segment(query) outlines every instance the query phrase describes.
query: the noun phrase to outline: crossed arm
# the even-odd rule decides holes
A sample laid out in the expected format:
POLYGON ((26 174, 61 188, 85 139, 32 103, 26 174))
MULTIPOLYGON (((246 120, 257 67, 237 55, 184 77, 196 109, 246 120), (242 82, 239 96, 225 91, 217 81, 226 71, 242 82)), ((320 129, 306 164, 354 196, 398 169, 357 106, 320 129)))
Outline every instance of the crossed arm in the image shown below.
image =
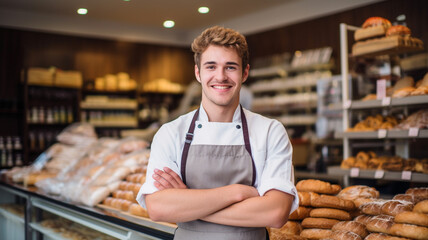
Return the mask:
POLYGON ((258 196, 258 191, 254 187, 240 184, 234 184, 211 189, 188 189, 181 179, 175 172, 168 168, 162 170, 156 169, 153 177, 155 181, 154 185, 161 191, 156 192, 145 197, 148 212, 151 219, 156 221, 177 222, 184 222, 199 219, 215 223, 235 226, 254 227, 274 227, 279 228, 285 224, 288 218, 293 200, 293 196, 278 190, 271 190, 267 192, 262 196, 258 196))

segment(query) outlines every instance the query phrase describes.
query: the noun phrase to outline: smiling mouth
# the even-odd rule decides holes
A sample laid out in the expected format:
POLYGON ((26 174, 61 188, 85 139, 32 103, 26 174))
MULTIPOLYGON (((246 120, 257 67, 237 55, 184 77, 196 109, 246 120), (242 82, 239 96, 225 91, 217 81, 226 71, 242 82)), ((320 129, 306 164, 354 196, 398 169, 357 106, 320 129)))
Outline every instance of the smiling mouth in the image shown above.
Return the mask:
POLYGON ((232 87, 230 86, 223 86, 216 85, 212 86, 213 88, 218 89, 228 89, 232 87))

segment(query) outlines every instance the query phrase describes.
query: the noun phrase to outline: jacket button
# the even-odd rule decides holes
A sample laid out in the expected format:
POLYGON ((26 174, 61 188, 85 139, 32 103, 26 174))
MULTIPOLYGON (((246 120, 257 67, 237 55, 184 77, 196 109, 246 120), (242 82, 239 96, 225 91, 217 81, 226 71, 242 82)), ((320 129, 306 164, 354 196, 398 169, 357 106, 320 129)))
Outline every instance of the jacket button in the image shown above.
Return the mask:
POLYGON ((202 124, 198 124, 198 128, 202 128, 202 124))
POLYGON ((239 129, 242 127, 240 125, 236 125, 236 128, 239 129))

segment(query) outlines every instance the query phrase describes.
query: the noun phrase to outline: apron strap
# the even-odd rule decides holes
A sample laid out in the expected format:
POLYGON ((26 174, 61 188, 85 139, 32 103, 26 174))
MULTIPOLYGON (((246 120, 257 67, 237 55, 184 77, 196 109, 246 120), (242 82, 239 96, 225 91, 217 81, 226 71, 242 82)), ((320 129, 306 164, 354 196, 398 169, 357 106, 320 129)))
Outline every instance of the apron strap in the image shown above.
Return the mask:
POLYGON ((186 184, 185 165, 186 167, 187 158, 190 146, 193 139, 194 131, 195 127, 195 123, 198 117, 199 113, 199 108, 198 108, 194 115, 191 123, 187 133, 186 132, 186 136, 184 148, 182 153, 181 164, 181 174, 183 183, 186 184))
MULTIPOLYGON (((199 113, 199 108, 198 108, 194 115, 190 125, 187 133, 186 134, 185 144, 183 150, 181 160, 181 174, 183 183, 186 184, 186 176, 185 172, 187 160, 187 158, 190 146, 193 139, 194 131, 195 127, 195 123, 198 117, 199 113)), ((243 111, 242 105, 240 105, 241 114, 241 118, 243 131, 245 147, 249 154, 251 158, 252 162, 253 173, 252 180, 252 186, 254 186, 256 178, 256 170, 254 160, 252 156, 251 145, 250 145, 248 128, 247 121, 245 115, 243 111)))
POLYGON ((241 114, 241 118, 243 131, 245 147, 251 157, 252 163, 253 172, 252 181, 252 186, 254 186, 256 178, 256 170, 254 160, 252 156, 251 146, 250 143, 249 138, 249 134, 247 122, 243 109, 242 105, 240 105, 241 114))

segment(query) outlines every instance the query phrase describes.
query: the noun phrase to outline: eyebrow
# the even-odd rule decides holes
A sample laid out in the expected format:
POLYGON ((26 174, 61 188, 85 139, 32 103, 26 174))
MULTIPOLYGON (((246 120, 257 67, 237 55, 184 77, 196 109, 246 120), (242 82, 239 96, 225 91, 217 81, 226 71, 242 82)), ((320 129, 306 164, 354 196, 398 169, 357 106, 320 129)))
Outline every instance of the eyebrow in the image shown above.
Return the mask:
MULTIPOLYGON (((207 65, 216 64, 216 62, 214 61, 209 61, 207 62, 206 62, 202 65, 207 65)), ((232 65, 239 66, 239 64, 235 62, 226 62, 226 65, 232 65)))

